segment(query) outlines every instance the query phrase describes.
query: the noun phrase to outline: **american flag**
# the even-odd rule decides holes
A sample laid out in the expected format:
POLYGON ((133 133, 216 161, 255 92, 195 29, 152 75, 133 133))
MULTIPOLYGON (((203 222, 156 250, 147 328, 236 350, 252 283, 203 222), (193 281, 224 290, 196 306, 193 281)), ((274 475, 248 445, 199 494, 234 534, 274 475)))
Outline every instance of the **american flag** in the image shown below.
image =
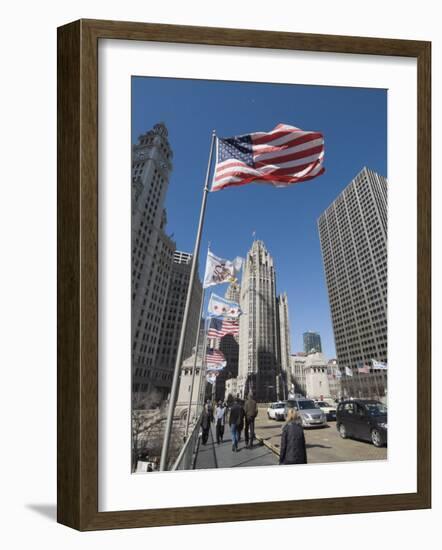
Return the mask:
POLYGON ((217 191, 226 187, 243 185, 252 182, 268 183, 278 187, 286 187, 290 185, 309 180, 323 173, 324 145, 324 137, 320 132, 307 131, 285 124, 278 124, 271 132, 257 132, 229 138, 217 138, 217 157, 212 187, 211 191, 217 191))
POLYGON ((368 374, 370 371, 370 366, 366 364, 361 364, 363 365, 359 365, 357 368, 358 373, 363 373, 368 374))
POLYGON ((211 348, 207 350, 206 355, 206 363, 208 366, 211 365, 215 366, 218 368, 222 368, 226 366, 226 362, 224 354, 220 351, 220 350, 211 348))
POLYGON ((208 338, 221 338, 227 334, 231 334, 235 336, 239 334, 239 322, 235 320, 231 319, 224 319, 212 318, 209 327, 207 334, 208 338))

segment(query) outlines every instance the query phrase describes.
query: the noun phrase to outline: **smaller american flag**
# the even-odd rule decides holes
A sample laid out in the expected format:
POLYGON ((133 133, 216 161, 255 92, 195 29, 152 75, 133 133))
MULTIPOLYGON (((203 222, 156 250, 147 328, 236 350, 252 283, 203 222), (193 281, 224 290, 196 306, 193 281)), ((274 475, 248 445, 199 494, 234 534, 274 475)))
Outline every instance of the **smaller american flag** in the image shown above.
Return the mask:
POLYGON ((207 334, 208 338, 221 338, 229 334, 235 336, 239 334, 239 321, 232 319, 224 319, 212 318, 209 327, 207 334))
POLYGON ((370 370, 370 366, 366 364, 362 364, 364 365, 359 365, 357 368, 358 373, 362 373, 369 374, 370 370))
POLYGON ((216 367, 219 368, 223 368, 226 366, 226 362, 224 354, 220 350, 209 348, 206 353, 206 364, 212 368, 216 367))

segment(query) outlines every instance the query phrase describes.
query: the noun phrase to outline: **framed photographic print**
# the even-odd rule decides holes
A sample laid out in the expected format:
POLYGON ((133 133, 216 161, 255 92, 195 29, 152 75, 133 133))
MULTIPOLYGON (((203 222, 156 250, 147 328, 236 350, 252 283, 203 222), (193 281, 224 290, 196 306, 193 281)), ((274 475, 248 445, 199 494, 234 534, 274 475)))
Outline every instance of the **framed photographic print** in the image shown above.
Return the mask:
POLYGON ((91 530, 427 508, 431 506, 430 247, 430 42, 87 20, 80 20, 58 29, 58 521, 79 530, 91 530))

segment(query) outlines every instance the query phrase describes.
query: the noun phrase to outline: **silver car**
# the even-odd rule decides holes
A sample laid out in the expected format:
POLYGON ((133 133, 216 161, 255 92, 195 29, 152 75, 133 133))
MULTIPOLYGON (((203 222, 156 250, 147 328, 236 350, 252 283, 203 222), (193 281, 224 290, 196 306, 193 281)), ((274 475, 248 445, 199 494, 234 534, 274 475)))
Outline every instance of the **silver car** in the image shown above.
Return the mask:
POLYGON ((327 425, 327 421, 326 416, 320 408, 315 405, 314 401, 306 398, 298 398, 296 399, 291 399, 286 402, 285 413, 285 417, 287 417, 287 412, 289 408, 293 408, 298 411, 301 427, 319 427, 327 425))

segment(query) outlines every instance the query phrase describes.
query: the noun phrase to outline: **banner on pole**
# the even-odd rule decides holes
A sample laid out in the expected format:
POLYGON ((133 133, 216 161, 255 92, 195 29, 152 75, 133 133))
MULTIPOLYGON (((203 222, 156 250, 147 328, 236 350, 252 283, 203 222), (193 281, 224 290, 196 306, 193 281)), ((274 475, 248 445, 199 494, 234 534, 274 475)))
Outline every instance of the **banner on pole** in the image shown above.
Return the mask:
POLYGON ((388 368, 386 364, 378 361, 374 359, 372 359, 372 363, 373 369, 380 370, 387 370, 388 368))

